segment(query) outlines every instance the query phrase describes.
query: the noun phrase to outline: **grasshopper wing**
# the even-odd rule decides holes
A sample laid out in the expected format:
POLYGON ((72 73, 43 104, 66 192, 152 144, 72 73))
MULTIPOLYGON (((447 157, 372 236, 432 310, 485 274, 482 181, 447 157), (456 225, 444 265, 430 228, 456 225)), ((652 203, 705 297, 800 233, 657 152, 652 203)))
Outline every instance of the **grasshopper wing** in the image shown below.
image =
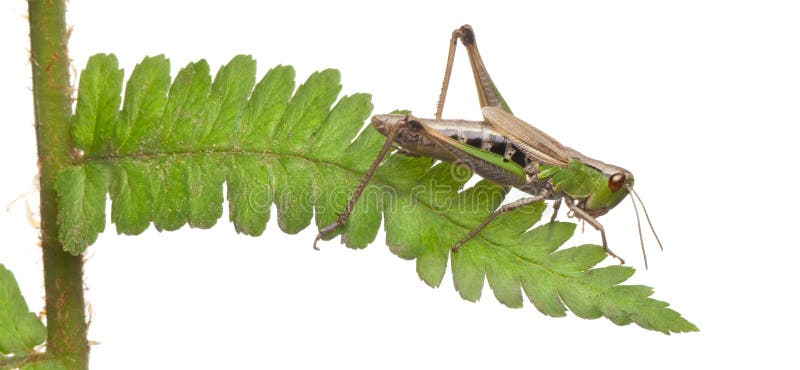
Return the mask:
POLYGON ((468 166, 469 169, 486 179, 499 184, 515 186, 520 186, 527 183, 527 176, 522 168, 515 163, 503 160, 503 157, 491 152, 484 151, 452 139, 430 127, 421 120, 415 120, 414 123, 418 130, 421 130, 425 136, 435 143, 438 147, 451 156, 456 159, 456 163, 460 162, 468 166))
POLYGON ((567 167, 570 158, 567 148, 555 139, 540 130, 525 122, 499 107, 489 106, 482 107, 482 112, 487 125, 508 139, 528 155, 543 163, 563 167, 567 167))

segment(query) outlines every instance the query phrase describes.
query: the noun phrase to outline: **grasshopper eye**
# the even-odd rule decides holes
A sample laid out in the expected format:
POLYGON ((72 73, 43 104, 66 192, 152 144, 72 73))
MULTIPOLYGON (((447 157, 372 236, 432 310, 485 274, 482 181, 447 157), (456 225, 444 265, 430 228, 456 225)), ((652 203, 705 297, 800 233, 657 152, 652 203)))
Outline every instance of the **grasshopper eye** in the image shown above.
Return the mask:
POLYGON ((615 192, 622 188, 624 184, 627 176, 621 173, 614 173, 609 179, 608 183, 609 189, 613 192, 615 192))

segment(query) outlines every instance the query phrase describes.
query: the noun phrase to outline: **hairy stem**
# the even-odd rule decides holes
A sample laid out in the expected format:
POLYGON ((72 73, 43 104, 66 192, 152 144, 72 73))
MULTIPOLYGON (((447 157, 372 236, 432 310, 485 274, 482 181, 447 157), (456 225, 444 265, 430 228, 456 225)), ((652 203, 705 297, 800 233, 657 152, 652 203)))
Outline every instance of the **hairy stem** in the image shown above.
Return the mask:
POLYGON ((82 257, 66 253, 58 239, 57 206, 58 201, 54 186, 57 174, 70 163, 71 144, 69 130, 69 121, 71 114, 71 88, 69 80, 69 62, 67 54, 68 33, 66 28, 64 0, 30 0, 29 12, 33 90, 41 189, 41 224, 47 319, 47 355, 57 359, 69 369, 87 369, 89 348, 86 338, 87 326, 85 320, 83 285, 82 257))

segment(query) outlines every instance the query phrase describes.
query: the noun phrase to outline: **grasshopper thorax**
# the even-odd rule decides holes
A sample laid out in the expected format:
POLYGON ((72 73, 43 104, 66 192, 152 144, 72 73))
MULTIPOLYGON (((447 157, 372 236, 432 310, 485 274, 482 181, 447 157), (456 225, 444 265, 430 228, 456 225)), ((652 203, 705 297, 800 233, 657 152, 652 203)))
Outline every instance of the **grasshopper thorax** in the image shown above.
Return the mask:
POLYGON ((603 215, 622 201, 628 194, 634 183, 634 177, 631 172, 618 166, 608 164, 586 156, 571 148, 565 147, 571 159, 567 167, 556 171, 548 170, 542 175, 549 175, 558 191, 577 201, 580 208, 593 217, 598 217, 603 215))

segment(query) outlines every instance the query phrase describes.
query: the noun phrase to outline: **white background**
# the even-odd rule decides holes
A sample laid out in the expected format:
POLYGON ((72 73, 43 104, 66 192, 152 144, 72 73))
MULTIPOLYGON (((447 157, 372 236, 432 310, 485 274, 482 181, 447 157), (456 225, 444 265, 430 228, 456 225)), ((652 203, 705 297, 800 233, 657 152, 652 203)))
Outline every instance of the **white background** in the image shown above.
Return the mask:
MULTIPOLYGON (((127 75, 143 56, 164 53, 172 60, 173 74, 186 63, 206 57, 214 71, 237 53, 251 54, 258 62, 260 76, 275 64, 293 64, 301 81, 313 71, 333 66, 343 73, 343 93, 372 92, 376 114, 407 107, 423 117, 433 115, 451 30, 471 22, 490 73, 517 115, 586 154, 630 169, 666 247, 662 254, 648 238, 650 270, 643 272, 632 206, 626 201, 602 219, 614 249, 640 270, 630 282, 654 286, 656 298, 664 300, 701 328, 702 332, 667 336, 632 326, 618 327, 607 321, 544 317, 528 304, 517 311, 499 305, 487 287, 479 304, 464 302, 454 291, 449 271, 440 289, 430 289, 416 278, 414 263, 397 258, 380 241, 363 251, 348 250, 332 240, 313 252, 314 227, 292 237, 281 233, 272 217, 265 236, 254 238, 237 235, 225 215, 214 229, 156 233, 152 228, 139 237, 118 237, 111 224, 87 253, 86 275, 87 299, 93 309, 91 365, 95 369, 186 368, 488 368, 641 368, 722 367, 797 368, 798 304, 797 168, 797 128, 800 121, 800 11, 793 1, 549 2, 425 2, 361 3, 286 1, 268 5, 255 2, 136 1, 132 2, 71 0, 67 17, 73 31, 69 53, 78 71, 95 52, 115 52, 127 75)), ((3 205, 32 190, 36 167, 25 1, 5 1, 0 12, 2 113, 0 201, 3 205)), ((41 310, 43 293, 37 233, 27 222, 24 202, 18 202, 0 216, 0 261, 14 272, 33 311, 41 310)), ((459 53, 445 117, 480 119, 472 78, 463 52, 459 53)), ((599 235, 589 228, 569 245, 599 241, 599 235)))

